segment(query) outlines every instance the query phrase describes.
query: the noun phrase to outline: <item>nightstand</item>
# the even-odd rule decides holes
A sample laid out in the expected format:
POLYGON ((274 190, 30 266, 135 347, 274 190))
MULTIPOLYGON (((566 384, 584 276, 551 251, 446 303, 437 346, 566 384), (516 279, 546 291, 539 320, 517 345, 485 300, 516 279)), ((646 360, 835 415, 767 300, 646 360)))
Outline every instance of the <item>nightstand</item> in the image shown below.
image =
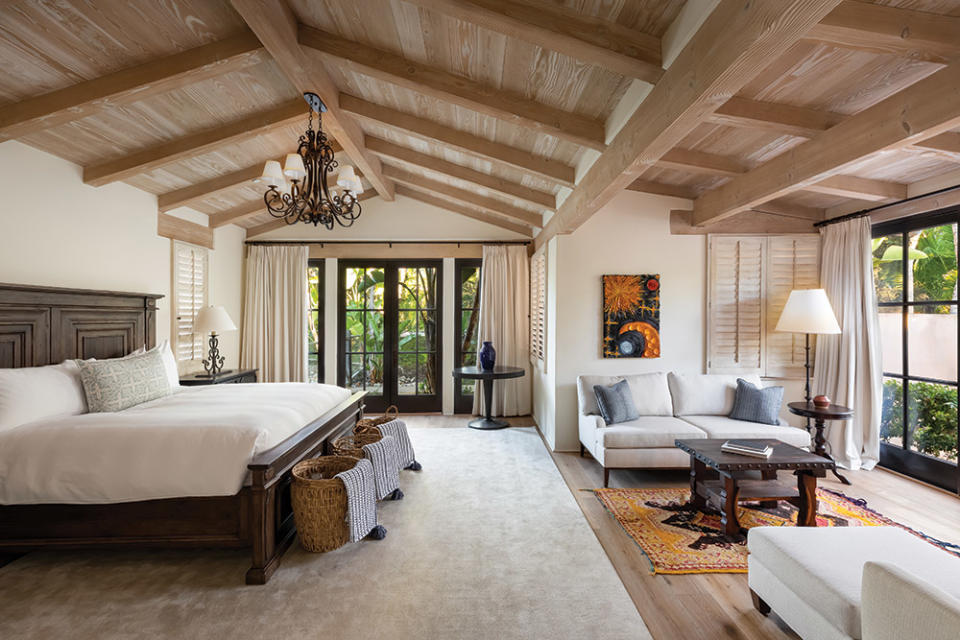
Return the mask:
POLYGON ((185 375, 180 378, 180 384, 183 386, 193 386, 223 384, 240 383, 253 383, 257 382, 257 375, 258 369, 236 369, 222 372, 211 378, 207 375, 201 373, 185 375))

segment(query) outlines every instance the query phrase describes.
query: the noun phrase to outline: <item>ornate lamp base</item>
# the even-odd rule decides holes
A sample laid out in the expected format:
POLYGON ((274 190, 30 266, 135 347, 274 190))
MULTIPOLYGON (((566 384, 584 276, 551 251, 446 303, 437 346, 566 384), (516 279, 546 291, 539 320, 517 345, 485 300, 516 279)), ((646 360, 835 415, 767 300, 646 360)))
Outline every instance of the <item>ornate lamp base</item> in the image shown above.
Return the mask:
POLYGON ((216 333, 211 333, 209 340, 209 351, 208 358, 203 360, 202 363, 208 376, 212 378, 222 372, 225 358, 221 356, 218 347, 218 337, 216 333))

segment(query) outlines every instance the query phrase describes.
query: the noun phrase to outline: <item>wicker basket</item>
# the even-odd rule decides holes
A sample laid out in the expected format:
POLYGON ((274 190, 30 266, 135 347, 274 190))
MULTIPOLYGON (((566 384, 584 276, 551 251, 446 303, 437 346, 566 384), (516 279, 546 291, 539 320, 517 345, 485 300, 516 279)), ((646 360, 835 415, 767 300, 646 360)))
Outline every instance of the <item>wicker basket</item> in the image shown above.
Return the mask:
POLYGON ((370 431, 342 437, 337 439, 332 445, 332 449, 335 456, 346 456, 356 458, 363 458, 364 454, 362 446, 380 441, 382 437, 379 431, 374 426, 370 431))
POLYGON ((291 496, 296 526, 303 548, 311 552, 327 552, 338 548, 349 542, 350 534, 347 520, 347 495, 343 482, 333 476, 357 465, 358 459, 344 456, 326 456, 319 458, 304 460, 294 466, 291 496))
POLYGON ((395 420, 399 415, 399 411, 396 405, 390 405, 382 416, 374 418, 365 418, 358 420, 353 432, 357 434, 367 433, 373 430, 377 426, 395 420))

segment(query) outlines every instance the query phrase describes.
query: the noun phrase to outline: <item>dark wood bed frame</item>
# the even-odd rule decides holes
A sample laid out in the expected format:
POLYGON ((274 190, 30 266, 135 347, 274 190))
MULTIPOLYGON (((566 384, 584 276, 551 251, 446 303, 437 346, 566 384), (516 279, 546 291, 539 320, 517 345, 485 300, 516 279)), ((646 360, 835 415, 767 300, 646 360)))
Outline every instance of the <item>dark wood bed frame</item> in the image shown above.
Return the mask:
MULTIPOLYGON (((252 548, 252 565, 246 574, 246 584, 265 584, 279 565, 279 559, 293 541, 296 534, 290 501, 291 468, 299 461, 322 454, 334 438, 351 430, 363 412, 363 393, 356 393, 276 446, 257 455, 249 464, 249 481, 238 494, 222 497, 195 497, 97 505, 48 504, 0 506, 0 553, 17 553, 49 548, 68 549, 115 547, 252 548)), ((107 358, 124 356, 141 346, 152 347, 156 342, 156 302, 160 295, 0 284, 0 368, 39 366, 58 363, 69 358, 107 358)))

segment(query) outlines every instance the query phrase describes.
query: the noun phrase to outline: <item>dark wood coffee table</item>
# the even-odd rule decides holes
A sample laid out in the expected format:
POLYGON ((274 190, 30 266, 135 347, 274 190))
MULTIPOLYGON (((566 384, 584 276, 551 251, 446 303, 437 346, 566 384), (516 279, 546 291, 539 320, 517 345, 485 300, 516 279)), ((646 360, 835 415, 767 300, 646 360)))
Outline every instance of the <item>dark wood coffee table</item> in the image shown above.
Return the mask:
POLYGON ((737 502, 757 501, 773 507, 778 500, 786 500, 799 508, 797 526, 816 526, 817 503, 816 492, 817 477, 825 477, 827 471, 835 468, 833 461, 774 439, 749 439, 753 444, 774 446, 774 452, 766 459, 721 452, 720 447, 728 439, 675 440, 675 446, 690 454, 690 481, 692 506, 703 510, 710 501, 716 501, 722 514, 722 523, 725 535, 738 536, 742 532, 737 513, 737 502), (792 471, 796 478, 796 483, 779 481, 777 471, 792 471))

